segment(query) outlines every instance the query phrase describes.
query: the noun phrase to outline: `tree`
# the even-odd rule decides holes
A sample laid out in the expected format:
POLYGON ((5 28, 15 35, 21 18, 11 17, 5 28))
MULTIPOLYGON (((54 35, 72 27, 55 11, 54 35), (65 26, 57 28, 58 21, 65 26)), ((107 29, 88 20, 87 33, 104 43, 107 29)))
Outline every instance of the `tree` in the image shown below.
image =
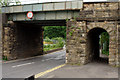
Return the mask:
POLYGON ((104 54, 109 55, 109 34, 107 32, 103 32, 100 36, 101 36, 100 41, 100 43, 103 55, 104 54))
POLYGON ((8 0, 0 0, 0 4, 1 6, 5 6, 9 5, 8 0))
POLYGON ((20 4, 20 1, 18 0, 0 0, 0 14, 1 12, 1 7, 3 6, 7 6, 14 3, 15 5, 20 4))
POLYGON ((66 39, 66 27, 64 26, 45 26, 44 29, 44 38, 47 37, 49 37, 51 39, 52 38, 61 37, 65 39, 66 39))
POLYGON ((14 3, 16 5, 20 3, 20 1, 18 0, 0 0, 0 5, 2 6, 6 6, 10 5, 14 3))

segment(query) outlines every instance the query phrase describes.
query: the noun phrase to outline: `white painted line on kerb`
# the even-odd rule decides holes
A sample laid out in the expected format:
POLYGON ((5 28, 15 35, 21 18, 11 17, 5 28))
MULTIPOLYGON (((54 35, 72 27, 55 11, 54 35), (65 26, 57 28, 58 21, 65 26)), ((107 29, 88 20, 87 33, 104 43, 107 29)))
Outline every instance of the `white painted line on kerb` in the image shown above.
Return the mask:
POLYGON ((11 67, 14 68, 24 66, 36 63, 34 62, 30 62, 32 63, 27 63, 14 66, 11 67))

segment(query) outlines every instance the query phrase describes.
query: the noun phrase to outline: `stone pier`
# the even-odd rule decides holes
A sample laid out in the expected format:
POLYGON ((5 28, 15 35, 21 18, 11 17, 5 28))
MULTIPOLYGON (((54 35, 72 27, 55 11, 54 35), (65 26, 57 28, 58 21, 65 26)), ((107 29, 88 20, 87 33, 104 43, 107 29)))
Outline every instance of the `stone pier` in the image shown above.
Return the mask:
POLYGON ((118 11, 119 7, 119 3, 87 3, 82 6, 84 6, 82 10, 80 10, 80 16, 79 16, 76 18, 71 19, 67 24, 67 42, 66 53, 67 51, 66 58, 66 63, 72 64, 76 64, 83 65, 93 61, 93 59, 96 60, 99 58, 99 39, 99 35, 103 32, 107 32, 109 35, 109 52, 108 61, 109 65, 116 66, 118 66, 120 61, 119 62, 120 56, 119 58, 120 52, 119 53, 120 47, 120 29, 119 31, 120 26, 118 18, 118 13, 115 11, 118 11))
POLYGON ((8 58, 8 60, 22 58, 34 56, 38 55, 42 55, 43 53, 43 30, 42 26, 38 26, 34 24, 29 24, 31 25, 26 24, 22 24, 13 22, 9 22, 8 25, 4 26, 3 31, 4 36, 3 39, 3 52, 5 53, 2 55, 8 58))

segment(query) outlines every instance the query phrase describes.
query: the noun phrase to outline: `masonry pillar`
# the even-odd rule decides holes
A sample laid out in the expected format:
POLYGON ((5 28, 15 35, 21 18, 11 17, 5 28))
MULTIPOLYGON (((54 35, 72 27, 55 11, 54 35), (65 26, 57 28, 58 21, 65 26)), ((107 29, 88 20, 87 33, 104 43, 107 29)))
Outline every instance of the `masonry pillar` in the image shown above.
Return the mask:
POLYGON ((13 23, 8 24, 10 25, 4 26, 4 35, 3 39, 4 45, 3 52, 4 50, 4 56, 5 56, 9 59, 7 60, 16 59, 30 57, 43 54, 43 30, 41 26, 37 26, 33 24, 22 24, 11 22, 13 23))
POLYGON ((112 21, 110 25, 109 23, 109 28, 107 30, 109 33, 109 37, 110 35, 109 40, 109 65, 113 66, 117 66, 118 57, 118 53, 117 40, 118 42, 117 38, 118 40, 117 35, 117 27, 118 25, 116 21, 114 21, 114 24, 112 21))
POLYGON ((117 27, 117 38, 118 36, 117 44, 118 48, 117 53, 117 66, 119 66, 120 68, 120 23, 117 27))
POLYGON ((0 60, 2 60, 2 14, 0 12, 0 60))
POLYGON ((0 72, 1 70, 0 75, 0 79, 2 79, 2 14, 0 12, 0 72))
POLYGON ((12 21, 12 23, 4 25, 3 28, 3 57, 7 58, 7 60, 14 59, 18 58, 17 57, 17 54, 15 54, 15 47, 17 46, 16 39, 16 35, 15 37, 16 32, 16 28, 14 23, 12 21))
POLYGON ((71 64, 82 65, 86 63, 86 55, 85 50, 86 52, 85 48, 86 50, 86 22, 82 21, 82 22, 73 21, 69 21, 67 24, 67 31, 66 29, 67 33, 67 37, 66 35, 67 39, 66 44, 66 63, 71 64))

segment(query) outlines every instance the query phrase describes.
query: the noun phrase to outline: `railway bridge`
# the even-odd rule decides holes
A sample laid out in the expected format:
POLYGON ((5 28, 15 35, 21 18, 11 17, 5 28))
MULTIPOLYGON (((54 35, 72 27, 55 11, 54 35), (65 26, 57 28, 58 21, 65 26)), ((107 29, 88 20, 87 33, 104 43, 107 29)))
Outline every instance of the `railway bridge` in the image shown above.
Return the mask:
POLYGON ((3 54, 5 57, 6 55, 9 60, 27 57, 43 54, 43 27, 41 26, 66 26, 67 39, 66 42, 66 63, 83 65, 88 63, 94 60, 95 59, 99 59, 99 53, 100 55, 99 47, 100 49, 99 42, 99 35, 103 32, 107 32, 109 35, 109 54, 108 61, 109 65, 115 66, 119 66, 120 58, 120 34, 120 7, 120 3, 116 1, 117 2, 84 2, 80 0, 76 0, 78 1, 57 2, 53 2, 43 3, 34 4, 18 5, 12 6, 2 7, 3 19, 3 26, 1 27, 2 33, 2 48, 3 54), (27 17, 27 13, 31 11, 34 15, 30 18, 27 17))

